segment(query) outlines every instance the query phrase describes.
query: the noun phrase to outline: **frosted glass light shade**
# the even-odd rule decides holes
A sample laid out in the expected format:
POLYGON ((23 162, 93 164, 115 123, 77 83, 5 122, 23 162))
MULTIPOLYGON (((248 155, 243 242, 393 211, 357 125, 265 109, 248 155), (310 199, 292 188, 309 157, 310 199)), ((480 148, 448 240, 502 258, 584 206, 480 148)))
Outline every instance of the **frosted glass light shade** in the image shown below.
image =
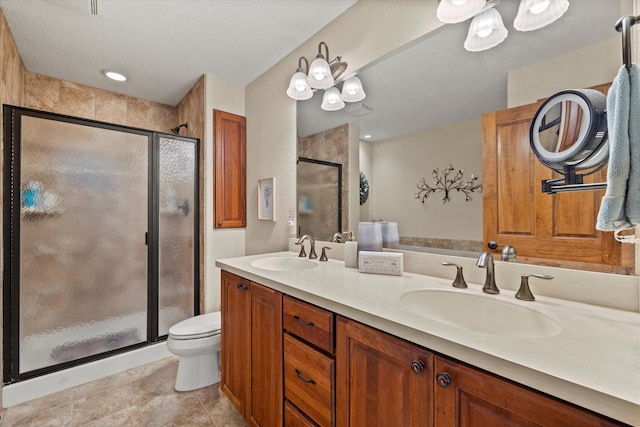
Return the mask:
POLYGON ((500 14, 497 10, 492 8, 485 11, 473 18, 470 25, 468 35, 464 43, 464 48, 469 51, 476 52, 486 50, 496 46, 506 39, 508 32, 504 25, 500 14))
POLYGON ((531 31, 536 30, 550 24, 560 18, 568 10, 569 4, 569 0, 521 0, 518 12, 514 21, 514 28, 519 31, 531 31))
POLYGON ((313 96, 313 92, 307 83, 307 75, 300 71, 295 73, 292 77, 288 88, 286 92, 289 97, 295 100, 305 100, 309 99, 313 96))
POLYGON ((354 76, 345 81, 342 88, 341 97, 343 101, 348 102, 357 102, 363 100, 366 96, 361 82, 359 78, 354 76))
POLYGON ((486 0, 441 0, 436 11, 437 18, 442 22, 447 23, 458 23, 466 20, 474 16, 480 12, 485 5, 486 0))
POLYGON ((309 69, 307 80, 309 87, 313 89, 326 89, 331 87, 334 85, 334 81, 329 64, 322 56, 318 56, 312 63, 309 69))
POLYGON ((340 93, 338 89, 333 87, 324 92, 323 100, 321 106, 322 109, 326 111, 336 111, 341 109, 346 105, 341 98, 340 93))

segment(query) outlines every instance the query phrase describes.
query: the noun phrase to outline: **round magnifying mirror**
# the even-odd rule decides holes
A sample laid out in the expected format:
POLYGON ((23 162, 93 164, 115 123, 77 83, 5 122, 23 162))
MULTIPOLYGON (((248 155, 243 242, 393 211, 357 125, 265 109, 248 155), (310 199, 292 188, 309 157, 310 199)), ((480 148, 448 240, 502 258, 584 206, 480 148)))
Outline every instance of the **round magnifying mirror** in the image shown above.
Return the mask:
POLYGON ((562 173, 567 165, 577 171, 600 166, 608 161, 609 150, 608 145, 606 112, 606 96, 601 92, 591 89, 561 91, 548 98, 540 107, 533 118, 530 129, 530 144, 533 151, 540 161, 548 167, 562 173))

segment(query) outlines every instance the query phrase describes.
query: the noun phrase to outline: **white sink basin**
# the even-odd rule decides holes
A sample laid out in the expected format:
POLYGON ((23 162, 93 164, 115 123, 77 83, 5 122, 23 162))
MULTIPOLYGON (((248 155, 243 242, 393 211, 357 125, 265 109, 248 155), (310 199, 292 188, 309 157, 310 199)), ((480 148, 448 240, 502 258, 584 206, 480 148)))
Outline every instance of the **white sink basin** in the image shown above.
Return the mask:
POLYGON ((410 292, 401 296, 401 301, 408 310, 418 315, 444 323, 480 333, 497 336, 531 338, 552 336, 561 332, 560 326, 552 319, 546 315, 537 311, 518 304, 505 301, 493 296, 488 296, 441 289, 434 289, 410 292))
POLYGON ((280 257, 274 257, 270 258, 264 258, 252 261, 251 264, 254 267, 266 270, 275 271, 279 271, 302 270, 317 267, 318 264, 307 259, 302 258, 280 257))

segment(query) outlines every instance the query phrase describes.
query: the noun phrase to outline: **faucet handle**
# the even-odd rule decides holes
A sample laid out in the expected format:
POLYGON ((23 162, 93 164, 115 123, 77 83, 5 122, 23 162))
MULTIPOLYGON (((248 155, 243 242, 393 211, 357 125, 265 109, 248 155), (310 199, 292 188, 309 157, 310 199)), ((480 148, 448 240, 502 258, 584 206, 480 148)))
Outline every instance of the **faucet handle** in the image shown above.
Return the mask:
POLYGON ((295 243, 296 245, 300 245, 301 247, 301 248, 300 252, 298 256, 301 258, 303 258, 307 256, 304 246, 304 241, 300 241, 295 243))
POLYGON ((463 276, 463 267, 460 265, 454 263, 448 262, 442 262, 442 265, 447 266, 455 266, 457 269, 457 274, 452 284, 453 287, 458 288, 466 288, 468 287, 466 282, 463 276))
POLYGON ((319 261, 328 261, 327 255, 326 254, 326 250, 331 250, 331 247, 325 247, 327 246, 323 247, 322 246, 322 250, 321 255, 319 259, 319 261))
POLYGON ((544 274, 523 274, 521 277, 521 282, 520 287, 515 296, 518 299, 525 301, 534 301, 535 298, 531 291, 529 287, 528 278, 531 277, 548 280, 553 279, 553 276, 548 275, 544 274))

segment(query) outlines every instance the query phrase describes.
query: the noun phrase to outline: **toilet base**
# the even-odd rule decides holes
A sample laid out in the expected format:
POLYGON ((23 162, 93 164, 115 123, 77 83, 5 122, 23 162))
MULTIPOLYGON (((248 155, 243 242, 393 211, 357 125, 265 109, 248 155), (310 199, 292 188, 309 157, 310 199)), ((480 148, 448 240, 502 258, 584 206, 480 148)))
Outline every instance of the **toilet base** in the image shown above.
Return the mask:
POLYGON ((209 353, 198 356, 184 357, 180 357, 175 386, 175 391, 189 391, 212 385, 220 381, 220 375, 218 357, 212 357, 212 353, 209 353))

